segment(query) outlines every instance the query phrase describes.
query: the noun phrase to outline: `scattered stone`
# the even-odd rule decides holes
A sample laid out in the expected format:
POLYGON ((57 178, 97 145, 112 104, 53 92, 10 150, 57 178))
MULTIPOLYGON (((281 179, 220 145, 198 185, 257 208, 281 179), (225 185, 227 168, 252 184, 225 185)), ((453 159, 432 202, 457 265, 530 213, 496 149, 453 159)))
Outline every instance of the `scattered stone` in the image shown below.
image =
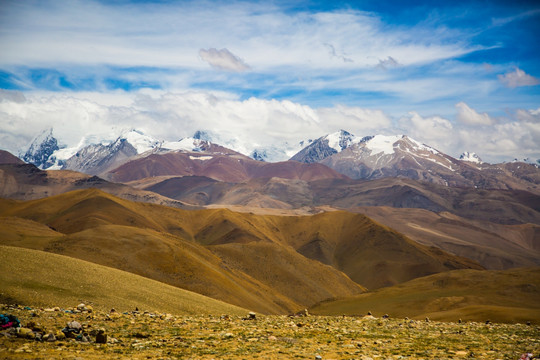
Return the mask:
POLYGON ((33 331, 29 328, 22 327, 17 329, 17 337, 22 338, 34 339, 35 337, 35 333, 34 335, 33 331))
POLYGON ((99 329, 97 334, 96 337, 96 343, 102 344, 106 344, 107 342, 107 334, 105 333, 105 329, 101 328, 102 329, 99 329))
POLYGON ((82 330, 82 325, 77 321, 69 321, 66 326, 62 331, 68 339, 69 338, 75 338, 78 333, 79 335, 82 330))
POLYGON ((384 319, 388 319, 389 317, 389 315, 387 314, 385 314, 381 317, 384 319))
POLYGON ((430 320, 429 317, 426 317, 425 320, 427 322, 431 321, 430 320))
POLYGON ((322 356, 318 355, 316 355, 315 358, 317 360, 322 360, 322 356))
POLYGON ((55 336, 58 341, 59 340, 65 340, 66 338, 66 337, 65 333, 60 330, 55 333, 55 336))
POLYGON ((85 333, 80 334, 76 337, 76 341, 77 340, 83 343, 87 343, 91 342, 90 335, 89 337, 88 333, 84 332, 85 333))
POLYGON ((54 333, 50 332, 52 333, 47 334, 43 336, 43 340, 49 342, 55 342, 57 339, 54 333))

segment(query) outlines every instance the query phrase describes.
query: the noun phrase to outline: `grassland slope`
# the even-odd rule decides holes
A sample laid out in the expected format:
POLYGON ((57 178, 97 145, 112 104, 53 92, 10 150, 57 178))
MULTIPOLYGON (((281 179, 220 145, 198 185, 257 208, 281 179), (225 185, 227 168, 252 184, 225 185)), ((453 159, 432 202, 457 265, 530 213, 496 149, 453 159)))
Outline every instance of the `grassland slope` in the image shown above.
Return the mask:
POLYGON ((370 311, 377 315, 388 314, 392 317, 422 319, 427 318, 446 321, 458 321, 456 320, 507 322, 511 323, 532 321, 540 325, 540 267, 505 270, 458 270, 415 279, 405 283, 352 297, 324 302, 309 309, 314 314, 335 315, 343 314, 354 315, 363 315, 370 311))
POLYGON ((181 315, 195 315, 246 314, 247 310, 185 290, 127 272, 64 256, 41 251, 0 245, 0 276, 2 287, 0 303, 20 303, 40 307, 71 307, 81 302, 92 305, 96 310, 108 311, 112 308, 122 311, 132 311, 137 307, 142 310, 171 313, 181 315))

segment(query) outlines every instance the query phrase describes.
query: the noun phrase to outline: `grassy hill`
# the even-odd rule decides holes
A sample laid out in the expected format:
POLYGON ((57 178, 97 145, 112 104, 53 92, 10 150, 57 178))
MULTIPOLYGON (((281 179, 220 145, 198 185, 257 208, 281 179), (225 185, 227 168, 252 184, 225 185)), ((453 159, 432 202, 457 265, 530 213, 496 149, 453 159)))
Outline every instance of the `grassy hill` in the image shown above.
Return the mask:
POLYGON ((72 307, 82 302, 90 304, 96 309, 107 311, 114 308, 120 311, 131 311, 137 307, 142 310, 162 312, 182 315, 195 314, 199 315, 206 314, 246 314, 247 310, 188 291, 127 272, 60 255, 34 250, 0 245, 0 278, 2 285, 0 296, 0 303, 18 303, 41 307, 72 307))
POLYGON ((25 202, 0 200, 0 240, 2 244, 48 251, 127 271, 199 293, 263 313, 286 313, 298 310, 330 297, 353 295, 363 291, 363 287, 355 283, 340 271, 304 256, 278 242, 273 242, 251 226, 249 230, 242 230, 246 220, 240 219, 238 214, 225 210, 187 211, 144 203, 137 203, 123 200, 97 190, 81 190, 43 199, 25 202), (235 253, 228 256, 222 247, 235 246, 246 235, 249 240, 246 262, 239 261, 235 253), (278 272, 285 265, 289 267, 280 277, 267 275, 268 271, 278 272), (266 267, 261 267, 254 259, 266 257, 266 267), (258 241, 265 241, 269 243, 267 247, 257 248, 258 241), (221 244, 220 253, 214 248, 214 244, 221 244), (229 244, 225 244, 222 236, 226 237, 229 244))
POLYGON ((348 298, 323 302, 311 308, 310 312, 315 314, 334 315, 346 314, 353 315, 364 315, 369 311, 378 316, 388 314, 392 317, 422 319, 426 317, 436 320, 453 321, 461 320, 505 322, 522 322, 531 321, 540 325, 540 268, 522 268, 502 271, 457 270, 416 279, 399 285, 348 298))

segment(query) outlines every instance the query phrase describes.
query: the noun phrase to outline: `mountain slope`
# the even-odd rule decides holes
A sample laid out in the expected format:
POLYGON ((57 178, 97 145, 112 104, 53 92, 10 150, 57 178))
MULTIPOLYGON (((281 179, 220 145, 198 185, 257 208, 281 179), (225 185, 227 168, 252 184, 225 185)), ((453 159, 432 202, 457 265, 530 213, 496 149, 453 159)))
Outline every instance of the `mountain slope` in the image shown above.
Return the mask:
POLYGON ((0 277, 2 281, 2 292, 0 296, 0 303, 19 303, 42 307, 58 306, 68 308, 83 301, 91 304, 97 310, 108 311, 112 308, 122 311, 131 311, 137 307, 144 310, 191 315, 212 315, 231 314, 244 315, 247 310, 231 305, 191 292, 130 273, 65 256, 34 250, 0 245, 0 277))
POLYGON ((253 178, 278 177, 292 179, 312 180, 326 178, 344 178, 346 177, 321 164, 305 164, 294 162, 267 163, 254 160, 239 154, 225 155, 214 153, 167 152, 167 153, 154 154, 131 161, 107 173, 106 178, 118 182, 128 182, 148 177, 163 176, 205 176, 216 180, 228 182, 243 182, 253 178))
POLYGON ((350 133, 344 130, 338 132, 326 135, 315 140, 301 150, 290 159, 291 160, 306 163, 316 163, 347 148, 356 142, 361 141, 350 133))
POLYGON ((14 155, 7 151, 1 150, 0 151, 0 164, 24 164, 24 161, 23 161, 14 155))
POLYGON ((531 321, 540 322, 540 267, 499 271, 458 270, 415 279, 403 284, 348 298, 324 302, 310 309, 313 314, 336 315, 362 315, 371 310, 377 317, 387 313, 392 317, 420 319, 427 317, 434 320, 455 321, 461 319, 468 321, 521 322, 531 321))
POLYGON ((425 245, 438 247, 448 252, 474 260, 489 269, 494 269, 498 270, 529 266, 540 266, 540 225, 528 224, 510 225, 498 224, 491 222, 468 219, 446 212, 436 213, 421 209, 403 209, 388 207, 370 207, 351 208, 350 210, 364 214, 369 217, 396 230, 410 238, 425 245))
POLYGON ((269 208, 304 214, 320 212, 330 206, 364 214, 383 224, 399 231, 416 241, 429 246, 435 246, 451 253, 471 259, 490 269, 503 269, 515 267, 540 265, 540 251, 538 243, 540 231, 540 199, 537 195, 521 191, 454 188, 404 179, 387 178, 369 181, 339 180, 320 180, 311 182, 275 178, 267 179, 256 179, 240 184, 219 182, 213 179, 188 176, 157 181, 145 189, 192 204, 228 207, 241 211, 270 213, 269 208))
POLYGON ((73 190, 93 188, 98 188, 104 191, 129 200, 149 202, 176 207, 190 207, 179 201, 166 198, 156 193, 136 189, 125 185, 112 183, 95 176, 91 176, 68 170, 51 170, 43 171, 31 164, 4 164, 0 163, 0 197, 22 200, 31 200, 64 193, 73 190))
POLYGON ((392 285, 425 275, 461 268, 481 268, 478 264, 463 258, 459 258, 448 254, 438 249, 426 247, 414 242, 400 234, 375 222, 367 217, 340 211, 336 211, 312 216, 294 218, 290 217, 281 219, 285 223, 280 227, 292 241, 291 245, 299 252, 306 256, 333 266, 347 274, 355 281, 371 289, 392 285))
POLYGON ((1 237, 3 244, 45 250, 74 257, 127 271, 265 313, 284 313, 297 310, 328 297, 349 295, 360 292, 363 288, 335 269, 304 257, 300 254, 271 241, 263 250, 266 254, 259 252, 257 242, 269 240, 254 229, 242 230, 236 213, 220 210, 191 212, 147 204, 135 203, 120 199, 96 190, 83 190, 43 199, 27 202, 0 201, 0 212, 4 220, 1 237), (249 247, 254 256, 277 253, 285 257, 268 256, 269 268, 279 269, 283 258, 296 270, 287 272, 287 277, 279 279, 265 275, 265 269, 234 264, 234 255, 220 257, 211 244, 215 245, 238 241, 243 234, 256 241, 249 247), (30 220, 48 228, 39 235, 39 225, 27 226, 30 220), (310 294, 300 298, 297 294, 310 294))
POLYGON ((54 163, 54 159, 50 159, 53 153, 59 149, 58 141, 53 135, 53 128, 44 131, 33 139, 27 149, 21 157, 25 162, 33 164, 38 167, 45 168, 52 166, 54 163))
POLYGON ((482 162, 476 154, 466 153, 458 160, 405 135, 386 136, 378 135, 359 138, 342 130, 341 132, 327 135, 318 139, 295 155, 291 159, 307 163, 319 162, 353 179, 377 179, 389 177, 401 177, 449 186, 489 189, 525 190, 540 194, 540 169, 536 166, 530 164, 520 163, 515 167, 508 164, 497 164, 493 165, 482 162))

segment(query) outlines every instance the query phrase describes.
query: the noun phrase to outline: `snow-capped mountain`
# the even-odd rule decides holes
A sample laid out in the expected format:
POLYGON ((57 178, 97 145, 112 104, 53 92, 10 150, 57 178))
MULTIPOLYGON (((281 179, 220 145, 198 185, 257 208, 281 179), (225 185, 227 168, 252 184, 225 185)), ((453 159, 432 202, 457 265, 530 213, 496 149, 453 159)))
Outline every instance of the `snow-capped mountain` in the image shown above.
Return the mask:
POLYGON ((309 140, 293 144, 283 143, 262 147, 255 144, 249 144, 249 139, 241 139, 234 137, 219 142, 214 140, 223 138, 225 134, 216 134, 209 131, 197 131, 193 136, 174 141, 158 140, 140 130, 133 129, 122 132, 116 137, 112 134, 89 134, 82 138, 76 146, 63 148, 53 134, 53 129, 48 129, 34 139, 26 151, 21 152, 21 158, 43 169, 70 169, 93 175, 103 176, 122 165, 135 159, 147 157, 151 154, 173 152, 204 153, 200 155, 188 154, 199 158, 212 155, 232 155, 237 157, 242 154, 257 160, 269 162, 281 161, 293 155, 290 159, 305 163, 321 163, 353 179, 374 179, 386 177, 402 177, 445 185, 487 188, 514 188, 519 185, 512 179, 525 180, 535 186, 540 185, 540 175, 538 171, 538 164, 531 165, 521 162, 492 165, 481 161, 477 154, 465 152, 458 160, 405 135, 379 135, 358 137, 344 130, 321 137, 313 141, 309 140))
POLYGON ((352 178, 370 179, 393 176, 398 176, 447 184, 451 177, 447 176, 458 171, 460 165, 459 161, 405 135, 396 135, 390 136, 376 135, 363 138, 340 152, 326 158, 320 162, 352 178))
POLYGON ((19 157, 26 162, 33 164, 41 169, 45 169, 51 166, 55 163, 55 159, 50 157, 55 151, 59 150, 58 140, 53 135, 53 129, 51 128, 45 130, 33 139, 25 152, 21 152, 19 157))
POLYGON ((466 161, 474 163, 480 164, 483 162, 479 156, 475 153, 466 151, 460 155, 459 160, 466 161))
POLYGON ((113 142, 106 144, 91 144, 81 149, 64 162, 63 169, 75 170, 94 175, 102 174, 119 166, 137 157, 146 156, 152 153, 159 152, 179 151, 188 152, 218 151, 221 153, 226 153, 227 149, 222 148, 208 141, 203 139, 202 133, 198 132, 192 137, 183 138, 178 141, 159 141, 139 130, 131 130, 124 133, 113 142))
POLYGON ((332 133, 319 138, 311 142, 301 150, 289 159, 292 160, 307 163, 319 162, 325 158, 340 152, 354 144, 363 140, 344 130, 340 130, 339 132, 332 133))
POLYGON ((353 140, 351 145, 341 151, 329 156, 318 162, 354 179, 375 179, 389 177, 400 177, 429 182, 442 185, 449 186, 501 189, 509 189, 534 187, 540 184, 540 173, 527 164, 512 167, 508 166, 494 165, 458 160, 431 147, 405 135, 386 136, 382 135, 375 135, 353 140))

